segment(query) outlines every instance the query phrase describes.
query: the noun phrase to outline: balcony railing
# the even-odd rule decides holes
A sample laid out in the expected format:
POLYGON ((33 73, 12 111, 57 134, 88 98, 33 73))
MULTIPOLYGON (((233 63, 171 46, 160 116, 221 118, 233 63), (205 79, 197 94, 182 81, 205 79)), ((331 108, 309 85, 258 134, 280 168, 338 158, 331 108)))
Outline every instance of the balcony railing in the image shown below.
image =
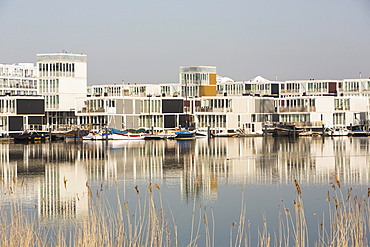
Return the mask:
POLYGON ((279 110, 280 113, 291 112, 316 112, 316 107, 314 106, 310 106, 312 107, 280 107, 279 110))
POLYGON ((94 109, 89 109, 89 110, 85 108, 81 108, 83 109, 76 111, 79 113, 100 113, 105 112, 105 109, 104 108, 94 109))
POLYGON ((231 108, 221 108, 205 107, 196 107, 195 110, 196 108, 196 112, 231 112, 231 108))

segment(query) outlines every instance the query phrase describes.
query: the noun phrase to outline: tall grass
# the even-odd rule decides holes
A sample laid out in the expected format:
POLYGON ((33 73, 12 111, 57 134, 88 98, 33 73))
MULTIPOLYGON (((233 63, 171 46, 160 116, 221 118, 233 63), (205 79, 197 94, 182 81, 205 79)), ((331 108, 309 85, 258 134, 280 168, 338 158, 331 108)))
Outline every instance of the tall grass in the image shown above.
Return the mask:
MULTIPOLYGON (((133 188, 138 198, 132 209, 130 203, 120 196, 117 184, 118 207, 113 209, 103 200, 96 200, 87 182, 86 185, 89 191, 90 203, 90 209, 88 215, 81 220, 71 221, 67 227, 53 226, 52 230, 40 224, 36 216, 28 216, 21 208, 21 202, 16 200, 7 207, 0 210, 0 246, 180 246, 217 246, 215 228, 221 222, 216 222, 213 208, 198 204, 194 202, 188 243, 179 243, 177 221, 171 209, 165 210, 160 187, 156 184, 142 190, 137 187, 133 188)), ((369 230, 369 204, 370 188, 367 195, 357 196, 351 188, 344 193, 337 178, 327 198, 328 208, 328 215, 323 215, 319 218, 317 239, 309 241, 308 229, 301 187, 295 180, 296 198, 289 207, 281 203, 278 209, 278 225, 271 231, 265 216, 263 215, 263 224, 256 237, 251 235, 251 223, 247 220, 246 205, 243 198, 240 212, 239 219, 230 222, 229 246, 252 246, 252 239, 257 239, 258 246, 295 246, 306 247, 311 243, 315 246, 369 246, 368 234, 369 230)))

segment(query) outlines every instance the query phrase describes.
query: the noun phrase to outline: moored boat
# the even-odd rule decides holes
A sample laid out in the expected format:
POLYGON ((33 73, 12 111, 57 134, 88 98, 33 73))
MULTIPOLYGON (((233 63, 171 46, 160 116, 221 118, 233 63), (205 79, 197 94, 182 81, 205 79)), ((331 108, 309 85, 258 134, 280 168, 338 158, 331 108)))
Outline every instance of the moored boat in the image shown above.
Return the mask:
POLYGON ((329 130, 328 135, 331 136, 348 136, 350 132, 349 131, 348 129, 342 128, 337 128, 329 130))
POLYGON ((299 133, 299 136, 320 136, 321 134, 321 133, 310 131, 303 131, 299 133))
POLYGON ((238 135, 238 133, 237 133, 233 130, 226 131, 224 130, 215 130, 211 132, 211 136, 214 137, 237 137, 238 135))
POLYGON ((195 139, 195 132, 185 131, 187 130, 181 130, 183 131, 179 131, 175 132, 176 136, 175 137, 176 140, 190 140, 195 139))
POLYGON ((354 136, 368 136, 368 133, 363 130, 353 130, 353 131, 349 133, 349 135, 354 136))
POLYGON ((126 134, 112 134, 111 136, 111 140, 144 140, 146 135, 145 133, 128 133, 126 134))
POLYGON ((131 133, 127 131, 124 131, 112 128, 104 128, 96 132, 97 131, 93 131, 89 133, 89 134, 83 137, 83 140, 144 140, 144 139, 146 135, 145 133, 131 133))
POLYGON ((195 136, 196 134, 196 138, 199 138, 208 137, 208 132, 206 131, 196 131, 195 136))
POLYGON ((304 131, 302 129, 298 129, 294 126, 296 125, 288 124, 282 124, 275 126, 273 134, 274 137, 285 136, 291 137, 295 137, 300 136, 298 135, 304 131))
POLYGON ((164 139, 166 138, 162 135, 156 134, 146 134, 146 137, 145 135, 144 140, 159 140, 164 139))
POLYGON ((27 142, 44 141, 46 137, 46 136, 42 134, 35 131, 29 131, 31 132, 26 132, 19 134, 11 134, 11 136, 14 140, 16 142, 27 142))

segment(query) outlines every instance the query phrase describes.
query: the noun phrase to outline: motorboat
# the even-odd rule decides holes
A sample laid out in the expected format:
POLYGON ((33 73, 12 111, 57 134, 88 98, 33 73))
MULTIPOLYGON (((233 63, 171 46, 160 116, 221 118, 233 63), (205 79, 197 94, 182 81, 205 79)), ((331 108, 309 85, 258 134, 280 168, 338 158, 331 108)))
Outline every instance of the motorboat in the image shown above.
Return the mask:
POLYGON ((350 132, 348 129, 342 128, 334 128, 336 129, 331 129, 328 131, 328 135, 331 136, 348 136, 350 132))
POLYGON ((195 136, 196 134, 196 138, 199 138, 208 137, 208 132, 206 131, 196 131, 195 136))
POLYGON ((237 137, 238 135, 238 133, 237 133, 233 130, 226 131, 222 130, 214 130, 211 132, 211 136, 214 137, 237 137))

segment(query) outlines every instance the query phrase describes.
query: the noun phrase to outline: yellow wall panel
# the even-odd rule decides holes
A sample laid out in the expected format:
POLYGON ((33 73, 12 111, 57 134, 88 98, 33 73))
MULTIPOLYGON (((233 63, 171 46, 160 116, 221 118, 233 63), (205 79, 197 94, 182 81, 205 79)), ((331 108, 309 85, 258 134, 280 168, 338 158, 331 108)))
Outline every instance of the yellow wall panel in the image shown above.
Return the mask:
POLYGON ((199 91, 199 95, 200 97, 205 96, 216 96, 216 86, 200 86, 199 91))
POLYGON ((216 85, 216 74, 209 74, 209 84, 212 85, 216 85))

